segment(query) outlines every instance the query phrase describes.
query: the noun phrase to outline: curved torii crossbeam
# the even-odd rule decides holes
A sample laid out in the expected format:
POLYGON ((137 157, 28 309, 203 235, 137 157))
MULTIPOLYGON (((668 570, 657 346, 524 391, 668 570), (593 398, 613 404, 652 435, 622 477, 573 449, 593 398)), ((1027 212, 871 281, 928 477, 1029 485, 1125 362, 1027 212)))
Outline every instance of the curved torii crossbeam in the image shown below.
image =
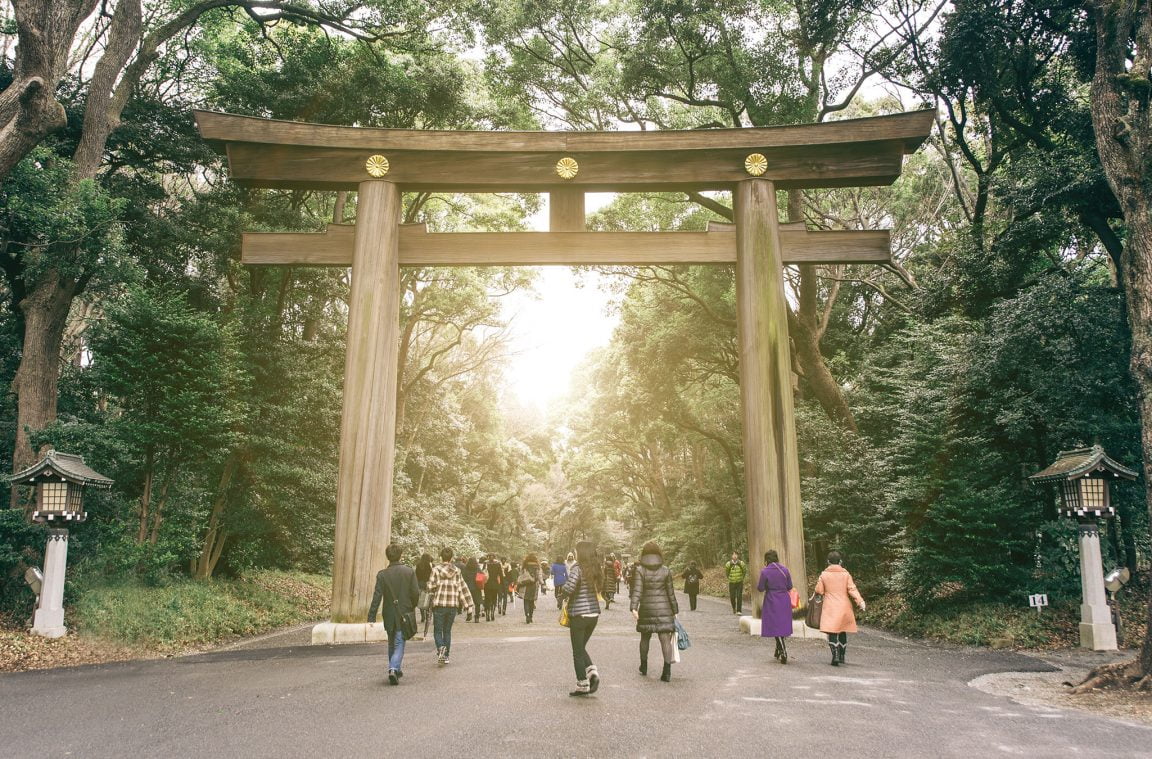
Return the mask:
MULTIPOLYGON (((783 267, 792 263, 882 263, 890 260, 888 231, 812 232, 779 221, 775 190, 891 184, 900 174, 904 155, 915 151, 928 135, 936 114, 924 110, 879 117, 783 127, 714 130, 606 132, 482 132, 374 129, 278 121, 201 111, 194 114, 201 135, 227 153, 232 180, 244 186, 358 191, 358 221, 317 234, 244 234, 242 261, 255 265, 352 266, 352 274, 337 503, 332 618, 335 623, 362 623, 390 537, 401 266, 596 264, 735 264, 749 554, 755 567, 766 548, 777 548, 784 563, 796 570, 793 579, 802 598, 807 596, 783 267), (710 225, 708 232, 635 233, 585 231, 584 192, 731 190, 736 223, 710 225), (550 232, 429 234, 422 225, 400 225, 403 191, 550 193, 550 232)), ((362 625, 319 625, 313 642, 365 640, 362 625)))

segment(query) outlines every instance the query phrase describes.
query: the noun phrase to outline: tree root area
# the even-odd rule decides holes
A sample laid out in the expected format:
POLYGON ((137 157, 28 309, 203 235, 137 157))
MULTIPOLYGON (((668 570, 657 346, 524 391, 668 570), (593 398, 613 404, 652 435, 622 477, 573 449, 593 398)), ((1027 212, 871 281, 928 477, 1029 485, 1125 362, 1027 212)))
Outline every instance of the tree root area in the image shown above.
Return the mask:
POLYGON ((1152 693, 1152 675, 1145 675, 1142 670, 1140 660, 1136 658, 1133 662, 1108 664, 1091 670, 1082 682, 1072 688, 1071 694, 1078 695, 1100 690, 1129 690, 1144 693, 1152 693))

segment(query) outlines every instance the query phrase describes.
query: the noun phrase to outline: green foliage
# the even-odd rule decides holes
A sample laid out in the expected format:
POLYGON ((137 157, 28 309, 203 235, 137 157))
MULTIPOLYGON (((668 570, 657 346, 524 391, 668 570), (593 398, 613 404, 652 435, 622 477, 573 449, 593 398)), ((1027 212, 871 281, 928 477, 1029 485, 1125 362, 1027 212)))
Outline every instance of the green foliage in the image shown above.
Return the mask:
POLYGON ((241 579, 209 582, 175 581, 162 587, 152 587, 130 582, 115 584, 92 583, 84 587, 74 608, 75 624, 82 634, 163 652, 177 652, 216 643, 236 636, 257 634, 288 625, 318 620, 327 611, 326 601, 330 591, 330 581, 327 577, 294 573, 256 572, 241 579))
POLYGON ((43 528, 29 524, 21 510, 4 509, 0 511, 0 622, 20 622, 31 616, 36 597, 24 582, 24 573, 27 568, 38 564, 46 537, 43 528))
MULTIPOLYGON (((125 202, 112 196, 93 180, 73 181, 71 163, 46 147, 39 147, 19 163, 5 179, 0 192, 0 236, 5 254, 22 263, 21 281, 32 283, 51 268, 70 278, 92 277, 93 272, 100 272, 112 279, 120 278, 131 268, 121 259, 123 231, 119 220, 125 202)), ((10 274, 13 264, 9 264, 5 270, 10 274)))

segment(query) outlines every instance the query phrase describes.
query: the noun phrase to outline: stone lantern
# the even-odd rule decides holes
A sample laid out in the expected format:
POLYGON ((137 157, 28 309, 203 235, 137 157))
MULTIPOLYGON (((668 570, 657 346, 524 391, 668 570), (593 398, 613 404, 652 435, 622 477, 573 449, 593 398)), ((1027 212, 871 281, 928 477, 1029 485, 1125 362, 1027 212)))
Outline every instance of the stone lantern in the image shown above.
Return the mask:
POLYGON ((1099 537, 1098 520, 1113 518, 1116 514, 1110 498, 1110 482, 1119 479, 1135 480, 1139 474, 1110 458, 1098 444, 1091 447, 1060 452, 1054 464, 1028 478, 1033 484, 1056 483, 1059 487, 1061 516, 1076 519, 1078 524, 1082 590, 1080 633, 1081 647, 1097 650, 1117 650, 1117 637, 1105 593, 1104 576, 1099 537))
POLYGON ((32 485, 35 490, 35 507, 32 513, 32 520, 49 526, 42 584, 31 632, 49 638, 61 637, 67 633, 63 616, 63 598, 67 556, 68 524, 84 522, 88 514, 83 510, 83 493, 85 488, 107 489, 112 485, 112 481, 88 467, 81 456, 50 451, 39 462, 9 478, 12 485, 32 485))

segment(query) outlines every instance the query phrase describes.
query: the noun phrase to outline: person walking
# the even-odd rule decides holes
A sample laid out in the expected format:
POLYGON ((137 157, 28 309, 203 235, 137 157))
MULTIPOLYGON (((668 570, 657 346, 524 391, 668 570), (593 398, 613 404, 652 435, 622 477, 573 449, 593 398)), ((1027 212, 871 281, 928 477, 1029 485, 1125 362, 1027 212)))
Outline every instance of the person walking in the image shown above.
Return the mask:
POLYGON ((548 583, 551 576, 551 565, 547 562, 543 562, 539 564, 541 576, 540 585, 540 591, 541 595, 547 595, 548 583))
POLYGON ((456 616, 461 607, 470 612, 475 611, 474 597, 458 567, 452 563, 453 549, 445 547, 440 553, 441 563, 434 567, 428 584, 428 590, 431 596, 434 630, 434 638, 439 663, 445 665, 449 663, 452 627, 456 616))
POLYGON ((636 630, 641 634, 640 645, 640 673, 646 676, 649 650, 652 634, 658 634, 663 658, 662 681, 669 683, 674 654, 675 618, 679 610, 674 588, 674 578, 671 572, 663 563, 662 551, 655 542, 648 542, 643 546, 638 567, 634 574, 630 592, 630 609, 636 621, 636 630))
MULTIPOLYGON (((422 590, 426 588, 432 572, 433 566, 433 561, 431 555, 427 553, 423 553, 417 563, 415 569, 415 574, 418 585, 422 590)), ((420 606, 419 610, 421 623, 427 624, 429 612, 426 604, 420 606)))
POLYGON ((595 629, 601 611, 598 598, 603 586, 603 569, 595 545, 588 541, 581 541, 576 545, 575 561, 571 567, 564 585, 557 591, 557 595, 568 603, 568 621, 573 663, 577 681, 576 689, 570 692, 570 696, 585 696, 597 692, 600 682, 598 671, 587 651, 587 644, 595 629))
POLYGON ((566 582, 568 575, 568 566, 561 557, 557 557, 553 562, 551 566, 551 570, 553 578, 554 595, 556 600, 557 609, 561 608, 562 604, 562 598, 559 592, 566 582))
POLYGON ((728 579, 730 600, 733 613, 738 615, 742 613, 742 606, 743 586, 748 574, 747 564, 741 559, 738 552, 733 551, 730 560, 723 565, 728 579))
POLYGON ((489 622, 494 621, 498 608, 500 597, 505 589, 505 577, 503 565, 496 556, 490 554, 487 562, 483 570, 487 576, 483 591, 485 619, 489 622))
POLYGON ((790 591, 793 586, 789 570, 779 563, 778 553, 774 550, 767 550, 764 555, 764 566, 760 574, 756 590, 764 593, 761 615, 761 637, 775 637, 776 646, 774 657, 782 664, 787 664, 788 658, 786 639, 792 635, 792 605, 790 591))
POLYGON ((517 593, 522 597, 526 624, 532 624, 536 601, 542 584, 542 578, 539 560, 534 554, 529 554, 524 557, 520 572, 516 580, 517 593))
POLYGON ((684 591, 688 596, 690 603, 690 611, 697 611, 697 599, 700 589, 700 582, 703 578, 703 574, 699 568, 697 562, 692 561, 689 566, 681 575, 684 581, 684 591))
POLYGON ((462 572, 464 580, 469 590, 473 602, 474 612, 467 616, 465 621, 479 622, 483 605, 483 592, 482 587, 483 581, 479 579, 482 572, 477 558, 469 558, 462 572))
POLYGON ((615 570, 615 559, 613 554, 610 554, 605 558, 603 568, 604 578, 603 595, 605 602, 605 610, 609 609, 611 604, 618 589, 618 580, 615 570))
POLYGON ((373 624, 383 602, 382 619, 388 638, 388 653, 389 659, 388 680, 391 685, 397 685, 403 675, 402 666, 405 644, 402 622, 402 615, 414 615, 420 592, 416 575, 413 569, 399 563, 403 549, 398 545, 392 544, 387 547, 385 552, 389 565, 378 572, 373 596, 368 613, 368 623, 373 624))
POLYGON ((514 563, 502 557, 500 558, 503 576, 501 591, 499 598, 498 609, 500 615, 506 615, 509 604, 514 604, 516 579, 518 577, 519 567, 514 563))
POLYGON ((820 618, 820 631, 826 633, 832 656, 831 665, 836 666, 845 663, 848 632, 857 633, 856 621, 852 606, 853 601, 863 612, 866 608, 866 603, 858 591, 851 575, 842 565, 842 557, 838 551, 831 551, 827 557, 829 566, 821 573, 815 588, 815 592, 824 596, 823 605, 820 618))

